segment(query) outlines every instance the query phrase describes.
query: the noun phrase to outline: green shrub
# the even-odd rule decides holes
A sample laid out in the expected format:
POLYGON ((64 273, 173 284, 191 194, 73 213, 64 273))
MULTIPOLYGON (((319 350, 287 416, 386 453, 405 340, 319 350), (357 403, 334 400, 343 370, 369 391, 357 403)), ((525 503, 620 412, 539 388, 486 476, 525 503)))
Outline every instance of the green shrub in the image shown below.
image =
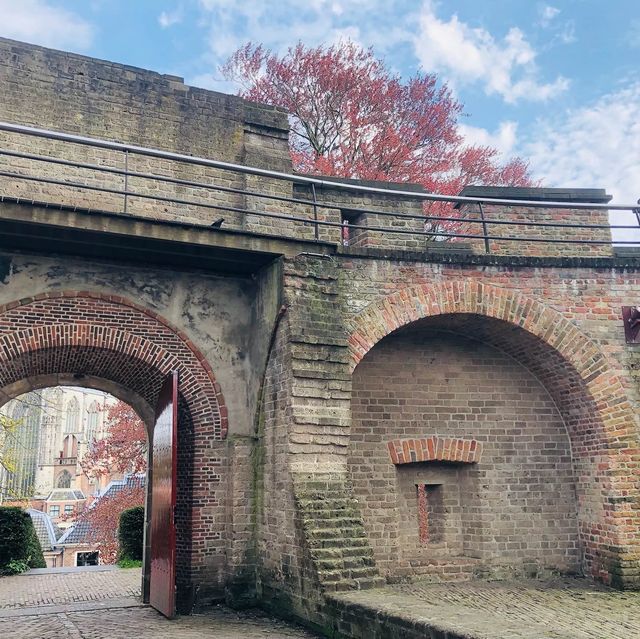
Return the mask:
POLYGON ((125 510, 120 514, 118 531, 119 547, 119 559, 124 560, 141 561, 143 556, 144 521, 145 515, 144 506, 138 506, 125 510))
POLYGON ((29 565, 22 561, 12 560, 1 570, 1 574, 9 576, 12 575, 20 574, 29 570, 29 565))
POLYGON ((142 560, 134 560, 126 558, 118 560, 117 565, 121 568, 125 569, 134 568, 138 568, 142 566, 142 560))
POLYGON ((0 572, 4 574, 14 574, 24 571, 29 568, 44 568, 46 565, 40 544, 32 521, 29 515, 21 509, 16 507, 0 507, 0 572))

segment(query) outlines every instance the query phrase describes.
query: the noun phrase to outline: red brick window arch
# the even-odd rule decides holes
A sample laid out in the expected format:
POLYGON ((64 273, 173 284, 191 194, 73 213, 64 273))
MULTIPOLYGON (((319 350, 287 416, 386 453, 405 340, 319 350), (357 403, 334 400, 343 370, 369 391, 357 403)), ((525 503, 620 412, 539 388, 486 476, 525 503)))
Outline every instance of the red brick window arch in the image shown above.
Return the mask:
POLYGON ((451 438, 434 435, 418 439, 398 439, 389 441, 387 445, 392 463, 398 465, 421 462, 439 461, 463 463, 476 463, 480 461, 482 450, 482 444, 474 439, 451 438))

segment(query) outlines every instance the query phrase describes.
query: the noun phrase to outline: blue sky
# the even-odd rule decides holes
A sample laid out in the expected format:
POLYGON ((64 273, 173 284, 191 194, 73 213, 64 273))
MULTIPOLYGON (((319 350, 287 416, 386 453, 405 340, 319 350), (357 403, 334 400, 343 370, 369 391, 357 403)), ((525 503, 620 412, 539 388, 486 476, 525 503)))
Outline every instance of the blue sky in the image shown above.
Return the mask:
POLYGON ((548 2, 532 0, 209 0, 0 0, 0 35, 182 76, 190 84, 235 93, 235 88, 222 80, 217 67, 239 46, 250 39, 281 51, 300 40, 310 45, 335 42, 347 37, 369 47, 405 78, 417 72, 437 72, 466 106, 462 129, 470 141, 496 145, 506 158, 517 153, 530 160, 533 173, 548 186, 605 187, 620 203, 634 203, 640 196, 640 4, 637 0, 552 0, 548 2))

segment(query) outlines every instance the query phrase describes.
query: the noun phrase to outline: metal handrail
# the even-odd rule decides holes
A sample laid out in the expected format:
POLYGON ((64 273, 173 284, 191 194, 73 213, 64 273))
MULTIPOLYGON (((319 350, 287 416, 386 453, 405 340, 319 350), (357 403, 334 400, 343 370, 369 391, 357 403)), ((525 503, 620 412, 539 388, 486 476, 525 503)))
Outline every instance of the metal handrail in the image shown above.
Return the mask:
MULTIPOLYGON (((638 240, 584 239, 573 239, 565 237, 530 237, 489 235, 488 225, 569 229, 640 230, 640 210, 637 205, 622 205, 582 202, 568 202, 501 199, 485 196, 453 196, 415 191, 367 186, 296 174, 291 174, 132 145, 20 125, 0 122, 0 131, 121 152, 124 156, 124 168, 79 161, 0 147, 0 155, 119 176, 125 179, 123 189, 52 177, 25 174, 11 170, 0 170, 1 177, 73 188, 123 197, 125 214, 131 215, 130 198, 156 201, 313 225, 315 241, 320 241, 319 232, 320 227, 345 229, 345 223, 319 219, 319 208, 344 209, 345 205, 326 199, 318 199, 317 186, 329 189, 333 194, 337 191, 380 195, 431 202, 474 204, 479 207, 479 217, 467 217, 476 213, 468 210, 462 216, 417 214, 348 206, 349 215, 372 214, 382 219, 390 217, 395 219, 462 223, 481 226, 481 234, 439 230, 397 228, 392 225, 387 226, 348 224, 349 229, 379 231, 387 234, 410 235, 441 239, 483 239, 487 254, 491 249, 489 241, 523 242, 598 245, 639 245, 638 240), (293 184, 309 186, 312 198, 292 197, 238 187, 173 177, 152 172, 129 170, 129 158, 133 154, 187 164, 287 181, 293 184), (622 225, 487 218, 482 203, 489 205, 550 209, 633 211, 638 219, 638 225, 622 225), (267 208, 251 209, 225 204, 138 191, 130 189, 130 178, 153 181, 203 190, 243 195, 280 203, 284 202, 308 207, 312 217, 275 212, 267 208)), ((6 198, 0 194, 0 202, 6 198)))
MULTIPOLYGON (((0 155, 92 170, 123 176, 125 180, 125 189, 121 190, 87 186, 80 183, 63 181, 53 183, 58 184, 107 192, 117 194, 148 198, 149 196, 134 193, 128 189, 126 178, 130 177, 160 181, 176 185, 251 196, 290 203, 307 205, 314 208, 314 220, 317 213, 317 207, 326 204, 317 199, 311 200, 268 194, 246 189, 242 189, 171 177, 158 174, 133 171, 89 163, 80 162, 23 152, 0 149, 0 155)), ((402 219, 411 219, 459 222, 463 220, 468 223, 485 225, 490 223, 500 225, 531 226, 531 221, 503 220, 492 218, 476 219, 426 214, 416 215, 403 212, 402 219)), ((613 229, 639 230, 639 225, 619 225, 583 223, 577 224, 558 222, 536 222, 535 226, 564 228, 613 229)), ((350 212, 378 215, 382 217, 398 217, 397 213, 357 207, 349 208, 350 212)), ((31 178, 22 174, 0 173, 3 177, 12 177, 46 182, 46 178, 31 178)), ((169 202, 186 203, 170 197, 169 202)), ((564 208, 573 208, 572 204, 565 203, 564 208)), ((315 185, 311 184, 312 192, 315 192, 315 185)), ((198 206, 207 206, 203 202, 198 206)), ((488 202, 495 203, 494 199, 488 202)))
POLYGON ((306 184, 341 190, 347 190, 365 193, 422 199, 429 201, 457 203, 482 203, 543 208, 564 208, 592 210, 628 210, 633 212, 638 208, 638 204, 628 205, 619 204, 573 203, 551 201, 502 199, 487 197, 453 196, 415 191, 407 191, 359 185, 297 174, 292 174, 231 163, 128 144, 25 126, 0 121, 0 130, 101 148, 132 153, 149 157, 165 159, 241 173, 257 175, 302 184, 306 184))

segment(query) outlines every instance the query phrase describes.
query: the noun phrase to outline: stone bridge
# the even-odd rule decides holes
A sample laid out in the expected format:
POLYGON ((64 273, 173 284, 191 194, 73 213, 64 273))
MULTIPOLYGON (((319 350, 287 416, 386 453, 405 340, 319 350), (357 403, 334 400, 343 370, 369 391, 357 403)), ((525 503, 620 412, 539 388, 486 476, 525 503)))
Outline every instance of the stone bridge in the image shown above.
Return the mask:
POLYGON ((286 113, 234 97, 185 86, 179 78, 0 39, 0 120, 11 125, 0 131, 0 396, 2 403, 30 389, 65 383, 103 389, 129 402, 152 427, 154 406, 164 375, 179 370, 177 589, 182 611, 220 600, 263 603, 326 626, 331 593, 426 577, 437 581, 581 574, 624 589, 640 586, 640 447, 638 425, 638 347, 626 343, 621 307, 640 304, 640 259, 612 245, 603 189, 469 189, 461 211, 437 208, 434 216, 463 215, 457 239, 436 242, 424 225, 424 192, 413 186, 308 181, 269 172, 290 173, 286 113), (41 135, 23 126, 81 136, 77 139, 41 135), (491 200, 523 200, 522 207, 491 200))

